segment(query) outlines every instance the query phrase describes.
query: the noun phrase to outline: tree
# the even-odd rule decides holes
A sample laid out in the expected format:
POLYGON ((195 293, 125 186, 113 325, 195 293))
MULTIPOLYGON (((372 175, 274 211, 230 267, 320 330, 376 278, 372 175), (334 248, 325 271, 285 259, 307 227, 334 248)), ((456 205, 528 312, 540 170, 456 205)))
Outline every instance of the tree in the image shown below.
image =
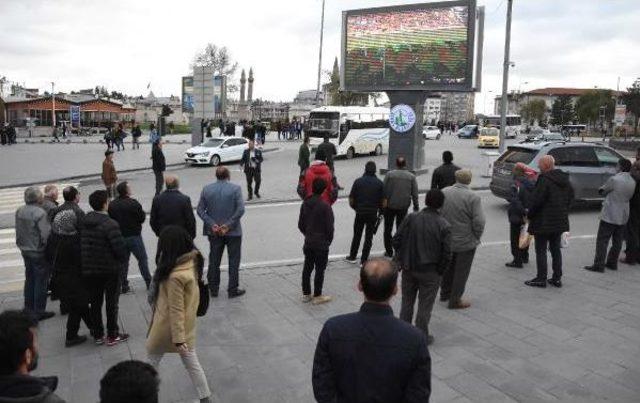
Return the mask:
POLYGON ((552 124, 557 125, 568 124, 574 120, 574 110, 572 101, 570 95, 562 95, 556 98, 552 106, 551 113, 551 120, 552 124))
POLYGON ((326 87, 330 100, 331 105, 353 106, 360 105, 368 105, 369 93, 357 93, 349 91, 340 91, 340 71, 337 56, 334 61, 332 72, 326 72, 330 81, 326 87))
MULTIPOLYGON (((190 68, 199 67, 213 67, 214 75, 221 76, 225 76, 228 78, 228 82, 232 82, 232 78, 236 73, 238 66, 238 62, 233 62, 229 51, 225 46, 219 47, 213 43, 208 43, 203 51, 196 54, 190 68)), ((235 92, 239 89, 236 84, 230 83, 232 84, 227 84, 227 92, 235 92)))
POLYGON ((526 103, 521 106, 520 112, 522 116, 525 121, 531 123, 537 121, 539 125, 545 120, 546 110, 547 110, 545 100, 535 99, 526 103))
POLYGON ((640 117, 640 78, 635 81, 631 87, 627 88, 627 92, 620 97, 626 106, 626 111, 634 115, 634 136, 637 136, 638 132, 638 128, 640 117))
POLYGON ((613 99, 611 90, 589 90, 579 97, 575 106, 575 111, 578 118, 581 122, 587 123, 594 125, 600 120, 602 119, 602 113, 604 110, 604 119, 603 123, 612 121, 615 108, 615 100, 613 99))

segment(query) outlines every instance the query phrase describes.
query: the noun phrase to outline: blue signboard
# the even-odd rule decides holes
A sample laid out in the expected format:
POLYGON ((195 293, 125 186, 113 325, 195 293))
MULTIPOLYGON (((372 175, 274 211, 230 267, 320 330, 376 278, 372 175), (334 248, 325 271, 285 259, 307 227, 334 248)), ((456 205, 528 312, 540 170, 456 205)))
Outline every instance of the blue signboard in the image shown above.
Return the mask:
POLYGON ((70 117, 71 125, 74 126, 80 126, 80 106, 70 106, 70 117))

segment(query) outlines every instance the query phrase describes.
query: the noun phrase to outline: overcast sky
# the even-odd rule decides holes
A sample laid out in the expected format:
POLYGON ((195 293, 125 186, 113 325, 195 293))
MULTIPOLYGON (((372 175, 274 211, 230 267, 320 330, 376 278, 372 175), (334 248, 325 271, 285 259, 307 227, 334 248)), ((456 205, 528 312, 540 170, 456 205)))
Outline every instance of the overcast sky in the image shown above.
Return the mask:
MULTIPOLYGON (((189 66, 194 54, 209 42, 228 47, 234 59, 247 69, 253 67, 255 74, 254 98, 290 101, 299 90, 316 88, 321 0, 180 0, 0 0, 0 76, 44 90, 55 80, 57 90, 66 92, 100 85, 132 95, 146 94, 148 82, 156 95, 181 95, 181 76, 189 74, 189 66)), ((640 73, 640 0, 514 0, 511 58, 517 65, 511 72, 509 88, 525 90, 549 86, 615 88, 619 76, 621 89, 629 86, 640 73)), ((501 90, 506 0, 479 0, 478 5, 486 6, 483 92, 476 95, 476 111, 492 108, 490 100, 501 90)), ((329 70, 340 50, 341 10, 408 3, 395 0, 327 0, 323 68, 329 70)))

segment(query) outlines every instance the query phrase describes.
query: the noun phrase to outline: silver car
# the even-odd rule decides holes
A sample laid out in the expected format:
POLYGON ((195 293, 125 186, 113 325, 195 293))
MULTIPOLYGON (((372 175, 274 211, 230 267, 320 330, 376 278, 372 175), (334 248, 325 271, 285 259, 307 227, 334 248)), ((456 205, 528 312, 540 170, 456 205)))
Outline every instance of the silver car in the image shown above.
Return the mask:
POLYGON ((575 193, 575 200, 585 202, 600 201, 604 198, 598 194, 598 190, 608 178, 615 174, 618 160, 625 157, 614 150, 600 143, 572 142, 555 142, 520 143, 511 146, 502 154, 494 164, 490 188, 494 195, 505 199, 509 197, 513 180, 512 172, 516 163, 521 162, 527 165, 527 169, 536 175, 539 173, 538 160, 545 155, 552 155, 556 162, 556 167, 569 174, 571 183, 575 193))

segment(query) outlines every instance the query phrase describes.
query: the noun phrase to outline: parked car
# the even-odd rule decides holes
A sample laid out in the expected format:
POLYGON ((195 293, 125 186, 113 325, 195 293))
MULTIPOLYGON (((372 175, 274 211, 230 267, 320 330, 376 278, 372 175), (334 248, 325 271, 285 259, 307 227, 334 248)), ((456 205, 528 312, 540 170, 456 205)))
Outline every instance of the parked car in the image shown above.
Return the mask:
POLYGON ((248 147, 248 141, 246 138, 238 137, 232 137, 228 138, 211 138, 199 145, 188 149, 185 153, 185 162, 194 165, 203 165, 201 164, 216 166, 223 162, 238 161, 242 158, 243 151, 248 147))
POLYGON ((530 128, 525 139, 525 140, 534 141, 537 137, 551 133, 550 130, 536 126, 530 128))
POLYGON ((525 164, 530 175, 537 176, 539 172, 537 164, 539 159, 545 155, 552 155, 556 162, 556 167, 568 173, 575 193, 575 200, 583 202, 600 201, 604 198, 598 194, 598 190, 609 177, 616 174, 616 166, 622 155, 601 143, 569 142, 533 142, 531 143, 521 143, 509 146, 505 152, 494 162, 490 189, 495 196, 506 199, 509 197, 513 181, 512 170, 516 163, 521 162, 525 164))
POLYGON ((459 132, 455 133, 457 134, 458 138, 464 138, 469 139, 478 137, 478 125, 466 125, 457 131, 459 132))
POLYGON ((478 148, 498 148, 499 146, 500 140, 499 136, 500 134, 499 130, 494 127, 484 127, 480 129, 478 140, 478 148))
POLYGON ((439 128, 435 126, 423 126, 423 133, 424 139, 439 140, 441 136, 441 133, 439 128))

